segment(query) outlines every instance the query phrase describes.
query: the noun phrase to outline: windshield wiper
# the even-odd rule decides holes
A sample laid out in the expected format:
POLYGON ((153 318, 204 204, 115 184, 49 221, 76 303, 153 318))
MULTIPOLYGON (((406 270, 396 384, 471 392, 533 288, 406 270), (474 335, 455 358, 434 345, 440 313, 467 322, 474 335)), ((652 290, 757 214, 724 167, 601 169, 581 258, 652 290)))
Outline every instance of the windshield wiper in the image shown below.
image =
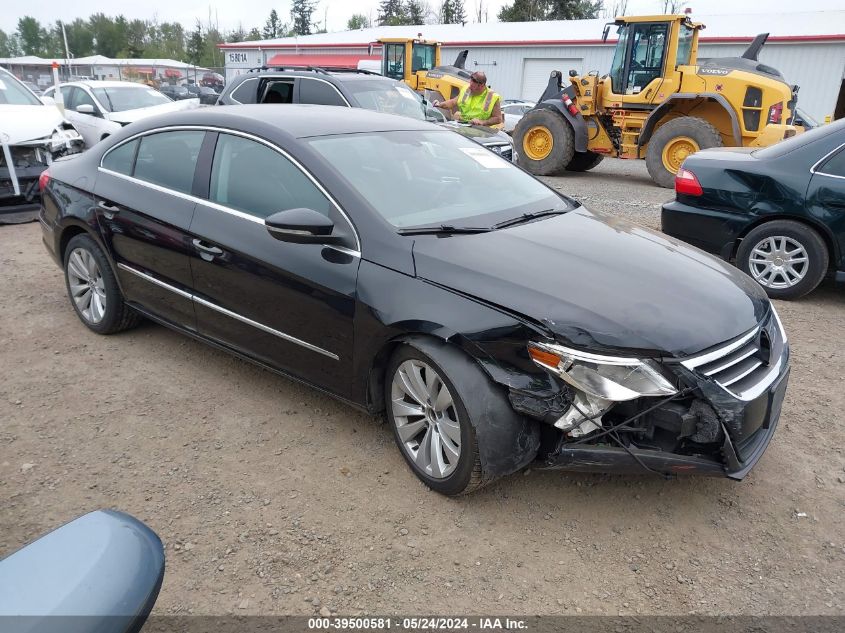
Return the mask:
POLYGON ((549 209, 535 212, 527 213, 517 217, 502 221, 493 225, 492 229, 500 229, 530 221, 541 217, 557 215, 566 213, 566 210, 560 210, 549 209))
POLYGON ((464 227, 448 225, 441 225, 437 226, 427 226, 399 229, 398 233, 402 235, 443 234, 441 235, 458 234, 471 234, 488 232, 493 229, 486 227, 464 227))

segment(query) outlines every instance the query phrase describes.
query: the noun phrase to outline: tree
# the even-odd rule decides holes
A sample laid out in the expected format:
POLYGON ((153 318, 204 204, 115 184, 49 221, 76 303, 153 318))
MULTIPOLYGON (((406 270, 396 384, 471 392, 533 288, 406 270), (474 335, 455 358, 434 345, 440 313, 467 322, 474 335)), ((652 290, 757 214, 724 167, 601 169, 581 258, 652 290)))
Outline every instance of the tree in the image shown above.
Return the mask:
POLYGON ((311 17, 315 9, 315 4, 314 0, 292 0, 291 17, 293 24, 292 30, 295 35, 308 35, 312 33, 312 22, 311 17))
POLYGON ((602 6, 602 0, 552 0, 548 11, 545 20, 565 20, 590 19, 598 17, 602 6))
POLYGON ((661 0, 657 3, 662 7, 662 14, 677 14, 681 12, 681 11, 687 3, 686 1, 672 0, 661 0))
POLYGON ((380 25, 396 26, 397 25, 406 25, 410 23, 401 0, 382 0, 379 9, 379 16, 378 21, 380 25))
POLYGON ((369 28, 371 25, 369 18, 363 14, 355 14, 351 16, 347 23, 347 30, 356 30, 364 28, 369 28))
POLYGON ((47 37, 47 33, 38 20, 30 16, 26 16, 19 19, 16 33, 23 55, 39 55, 43 54, 47 37))
POLYGON ((404 10, 408 24, 417 25, 424 24, 426 15, 428 12, 428 7, 420 0, 408 0, 404 10))
POLYGON ((13 34, 8 34, 1 30, 0 31, 0 57, 15 57, 19 56, 21 52, 19 47, 17 37, 13 34))
POLYGON ((613 18, 617 16, 622 16, 626 15, 627 11, 628 0, 615 0, 609 7, 605 9, 603 17, 608 18, 613 18))
POLYGON ((201 65, 205 53, 206 43, 203 35, 202 26, 198 18, 196 24, 196 28, 189 36, 186 49, 188 60, 195 65, 201 65))
POLYGON ((463 0, 444 0, 441 6, 439 18, 441 23, 446 24, 464 24, 467 20, 466 10, 465 9, 463 0))
POLYGON ((262 39, 262 35, 260 31, 259 31, 257 27, 253 27, 249 32, 246 37, 244 41, 257 41, 262 39))
POLYGON ((602 4, 602 0, 514 0, 513 4, 504 6, 500 11, 498 15, 499 20, 505 22, 530 21, 559 20, 588 19, 598 17, 602 4))
POLYGON ((282 31, 286 29, 281 22, 275 9, 272 9, 262 32, 263 39, 273 39, 282 37, 282 31))

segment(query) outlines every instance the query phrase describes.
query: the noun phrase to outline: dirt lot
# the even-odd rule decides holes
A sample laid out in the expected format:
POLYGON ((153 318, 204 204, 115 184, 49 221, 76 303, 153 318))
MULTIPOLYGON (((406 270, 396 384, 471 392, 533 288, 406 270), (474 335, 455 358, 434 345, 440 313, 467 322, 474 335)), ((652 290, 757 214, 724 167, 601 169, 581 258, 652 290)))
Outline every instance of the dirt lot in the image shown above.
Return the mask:
MULTIPOLYGON (((108 506, 127 511, 147 522, 167 544, 167 572, 155 613, 313 614, 324 608, 341 613, 616 614, 845 614, 845 429, 845 290, 828 285, 801 302, 777 304, 793 345, 793 369, 780 427, 766 455, 745 481, 573 475, 531 471, 510 477, 468 498, 446 499, 422 487, 407 469, 386 425, 337 402, 151 323, 119 336, 99 337, 84 329, 69 306, 60 272, 42 247, 38 223, 0 227, 0 546, 0 558, 37 535, 87 511, 108 506)), ((672 194, 650 184, 642 163, 607 161, 593 173, 549 180, 593 208, 623 215, 655 228, 659 221, 659 204, 672 194)))

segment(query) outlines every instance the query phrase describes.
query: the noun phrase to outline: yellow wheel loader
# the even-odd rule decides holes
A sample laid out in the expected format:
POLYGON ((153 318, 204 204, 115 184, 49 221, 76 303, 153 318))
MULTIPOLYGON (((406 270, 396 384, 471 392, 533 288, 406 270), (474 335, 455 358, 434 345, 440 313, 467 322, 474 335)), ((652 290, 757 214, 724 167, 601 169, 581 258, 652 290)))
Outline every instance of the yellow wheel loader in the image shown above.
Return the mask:
POLYGON ((697 60, 698 36, 704 25, 692 22, 687 15, 662 15, 656 16, 620 17, 605 27, 603 40, 613 24, 617 26, 619 35, 610 73, 599 78, 597 71, 582 77, 575 70, 569 72, 569 85, 564 87, 560 71, 554 71, 536 106, 519 121, 513 134, 521 165, 536 175, 557 175, 569 171, 586 171, 596 166, 606 156, 629 159, 644 158, 651 178, 662 187, 673 187, 674 176, 687 156, 701 149, 723 146, 767 146, 797 133, 792 124, 798 87, 789 85, 778 70, 757 62, 757 55, 769 34, 759 34, 741 57, 697 60))
POLYGON ((420 94, 429 102, 436 100, 447 100, 457 96, 461 88, 468 86, 471 73, 464 68, 469 50, 460 51, 453 65, 441 66, 441 50, 438 42, 419 39, 397 38, 384 38, 377 41, 382 45, 382 75, 403 81, 420 94))

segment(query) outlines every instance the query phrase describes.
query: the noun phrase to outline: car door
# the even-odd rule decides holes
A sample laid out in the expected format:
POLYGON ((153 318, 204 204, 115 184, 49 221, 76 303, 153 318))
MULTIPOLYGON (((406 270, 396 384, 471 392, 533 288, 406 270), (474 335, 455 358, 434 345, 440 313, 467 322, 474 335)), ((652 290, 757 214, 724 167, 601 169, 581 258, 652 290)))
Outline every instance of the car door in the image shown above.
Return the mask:
POLYGON ((126 299, 160 318, 190 330, 196 330, 196 318, 191 296, 192 279, 189 258, 194 249, 188 231, 196 205, 193 196, 195 171, 205 132, 197 129, 176 129, 165 131, 154 131, 129 140, 109 150, 102 159, 94 190, 98 201, 97 216, 106 245, 116 266, 116 273, 126 299))
MULTIPOLYGON (((838 270, 845 270, 845 146, 842 146, 816 164, 812 170, 813 174, 809 184, 805 202, 807 213, 819 223, 829 228, 833 237, 837 244, 840 260, 832 262, 838 270)), ((831 253, 832 260, 836 254, 831 253)))
POLYGON ((284 151, 258 138, 222 132, 218 135, 208 182, 207 203, 198 203, 190 229, 195 247, 191 260, 199 332, 214 341, 343 396, 351 394, 352 342, 356 283, 360 257, 357 237, 349 220, 316 181, 284 151), (292 243, 275 240, 263 222, 266 217, 280 210, 305 207, 317 210, 334 220, 336 231, 350 236, 344 247, 292 243))
POLYGON ((338 106, 350 106, 348 101, 333 84, 323 79, 300 77, 295 87, 295 102, 303 104, 329 105, 338 106))
POLYGON ((102 111, 88 92, 79 86, 66 86, 62 88, 65 105, 66 115, 82 136, 87 147, 91 147, 100 140, 102 123, 104 121, 102 111), (78 112, 77 108, 82 105, 90 105, 95 111, 91 114, 78 112))

